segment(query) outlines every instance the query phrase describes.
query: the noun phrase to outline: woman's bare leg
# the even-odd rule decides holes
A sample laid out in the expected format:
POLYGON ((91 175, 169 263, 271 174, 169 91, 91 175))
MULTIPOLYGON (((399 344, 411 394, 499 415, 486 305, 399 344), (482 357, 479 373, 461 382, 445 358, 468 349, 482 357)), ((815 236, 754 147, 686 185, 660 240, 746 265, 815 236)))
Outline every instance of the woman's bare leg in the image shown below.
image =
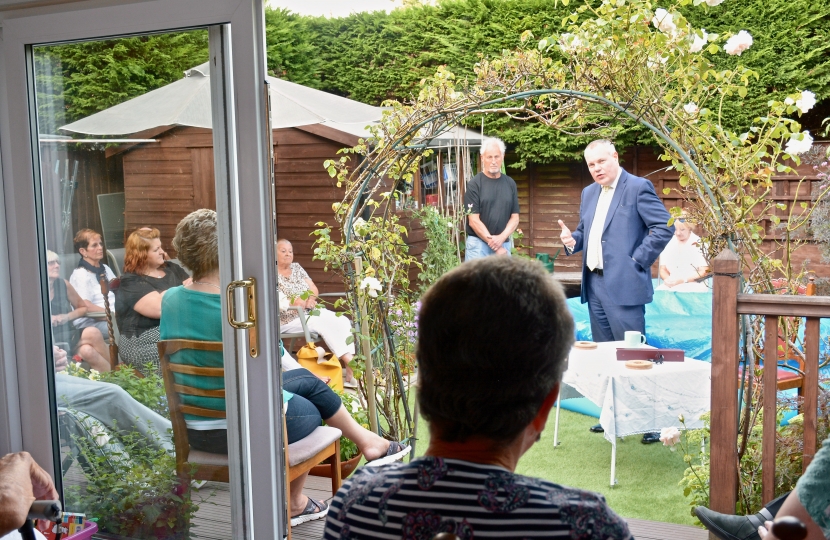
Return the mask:
POLYGON ((88 327, 83 329, 83 330, 79 344, 88 344, 92 346, 99 355, 105 359, 108 365, 110 364, 110 354, 108 345, 104 341, 100 330, 96 327, 88 327))
POLYGON ((303 487, 308 475, 308 471, 294 480, 290 482, 290 516, 294 517, 303 512, 308 502, 308 497, 302 493, 303 487))
POLYGON ((77 349, 77 354, 90 365, 91 368, 101 372, 105 372, 110 371, 111 367, 109 361, 104 358, 89 344, 80 343, 77 349))
POLYGON ((344 381, 351 381, 355 382, 353 371, 349 364, 353 358, 353 355, 350 353, 346 353, 339 358, 341 365, 345 371, 344 381))
POLYGON ((363 453, 368 462, 386 455, 390 442, 376 434, 364 428, 353 419, 342 404, 337 412, 331 417, 324 420, 328 425, 341 430, 344 436, 354 442, 363 453))

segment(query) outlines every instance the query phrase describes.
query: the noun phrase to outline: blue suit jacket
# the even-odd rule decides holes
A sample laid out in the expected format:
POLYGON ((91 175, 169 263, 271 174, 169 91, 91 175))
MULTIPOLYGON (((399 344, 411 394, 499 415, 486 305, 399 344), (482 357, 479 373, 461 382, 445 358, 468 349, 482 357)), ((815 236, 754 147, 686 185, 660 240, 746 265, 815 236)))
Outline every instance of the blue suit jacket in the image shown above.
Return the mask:
MULTIPOLYGON (((674 233, 674 227, 666 225, 671 216, 657 195, 651 181, 632 175, 623 170, 614 193, 607 215, 602 237, 603 269, 608 285, 608 293, 611 300, 618 305, 642 305, 652 302, 653 290, 650 267, 657 259, 674 233)), ((582 190, 579 223, 572 235, 576 242, 573 253, 583 250, 587 246, 586 241, 591 228, 601 188, 600 184, 594 183, 582 190)), ((583 258, 582 281, 582 303, 587 302, 587 276, 589 272, 583 258)))

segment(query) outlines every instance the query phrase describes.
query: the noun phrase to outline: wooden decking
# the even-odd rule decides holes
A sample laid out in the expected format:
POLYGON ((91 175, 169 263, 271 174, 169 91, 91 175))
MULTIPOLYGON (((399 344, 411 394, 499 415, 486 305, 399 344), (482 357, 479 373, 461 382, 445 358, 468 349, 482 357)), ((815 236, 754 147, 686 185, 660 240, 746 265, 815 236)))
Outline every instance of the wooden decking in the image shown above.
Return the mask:
MULTIPOLYGON (((227 484, 209 483, 193 495, 194 501, 206 500, 200 504, 200 509, 193 522, 193 537, 215 540, 225 540, 232 538, 230 520, 229 493, 227 484)), ((696 527, 635 519, 629 519, 628 522, 633 536, 638 540, 708 540, 708 533, 696 527)), ((293 528, 291 537, 296 540, 317 540, 322 539, 324 519, 305 523, 293 528)), ((328 501, 331 497, 330 479, 309 476, 303 492, 317 499, 328 501)))

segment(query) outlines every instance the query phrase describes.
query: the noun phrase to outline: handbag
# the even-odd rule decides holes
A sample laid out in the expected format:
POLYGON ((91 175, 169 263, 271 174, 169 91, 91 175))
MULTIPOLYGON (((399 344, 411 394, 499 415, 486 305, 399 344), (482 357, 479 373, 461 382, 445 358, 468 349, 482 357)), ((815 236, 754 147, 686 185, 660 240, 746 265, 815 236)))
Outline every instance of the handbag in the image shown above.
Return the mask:
POLYGON ((344 390, 342 368, 338 359, 332 354, 325 351, 322 347, 318 347, 313 343, 307 343, 296 352, 297 360, 300 365, 320 377, 329 377, 331 381, 327 384, 334 390, 341 392, 344 390))

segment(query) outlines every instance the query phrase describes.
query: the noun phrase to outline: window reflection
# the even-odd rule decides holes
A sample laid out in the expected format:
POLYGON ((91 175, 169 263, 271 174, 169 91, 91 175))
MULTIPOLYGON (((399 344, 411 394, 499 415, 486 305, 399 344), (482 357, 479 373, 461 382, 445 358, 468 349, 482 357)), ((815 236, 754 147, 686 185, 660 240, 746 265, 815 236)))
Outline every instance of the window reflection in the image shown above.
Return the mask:
MULTIPOLYGON (((208 30, 191 31, 33 48, 46 250, 42 264, 49 286, 48 308, 54 355, 47 360, 54 369, 63 480, 66 510, 95 518, 102 532, 128 538, 185 538, 198 528, 197 503, 221 487, 196 491, 188 478, 178 478, 167 400, 159 367, 157 347, 161 294, 189 280, 188 272, 175 262, 177 255, 171 244, 177 222, 196 208, 215 208, 212 138, 210 126, 166 123, 135 130, 119 108, 152 98, 158 90, 194 77, 208 78, 192 69, 208 59, 208 30)), ((148 121, 150 112, 163 110, 170 103, 162 99, 133 110, 135 122, 148 121)), ((201 105, 210 117, 210 92, 201 105)))

